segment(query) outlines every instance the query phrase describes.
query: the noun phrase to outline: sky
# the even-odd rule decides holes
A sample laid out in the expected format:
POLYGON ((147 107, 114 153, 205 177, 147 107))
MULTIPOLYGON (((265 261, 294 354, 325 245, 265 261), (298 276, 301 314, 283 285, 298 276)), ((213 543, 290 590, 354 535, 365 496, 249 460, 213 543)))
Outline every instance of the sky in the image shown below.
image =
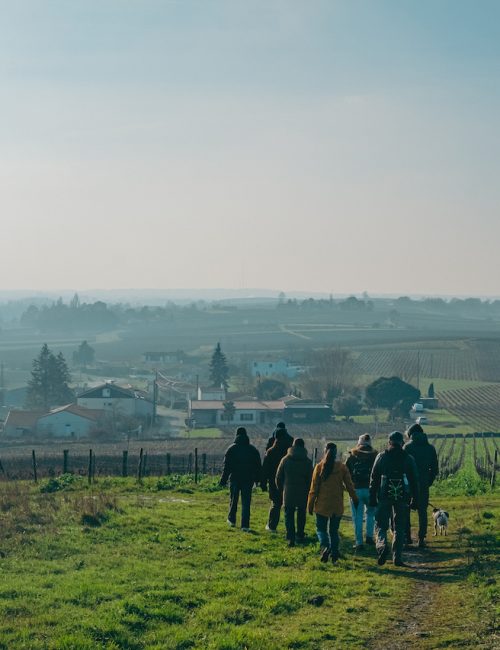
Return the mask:
POLYGON ((228 288, 344 293, 500 296, 500 3, 495 0, 171 0, 0 0, 0 212, 2 219, 0 290, 228 288))

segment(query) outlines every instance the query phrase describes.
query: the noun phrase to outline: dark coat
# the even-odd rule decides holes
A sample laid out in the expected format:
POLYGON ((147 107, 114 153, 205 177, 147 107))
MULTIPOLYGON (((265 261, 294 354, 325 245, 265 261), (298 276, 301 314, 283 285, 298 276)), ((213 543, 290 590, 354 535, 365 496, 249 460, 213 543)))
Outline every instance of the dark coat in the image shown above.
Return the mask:
POLYGON ((241 484, 252 484, 260 482, 261 478, 261 461, 259 452, 254 446, 250 444, 248 435, 237 435, 234 443, 225 452, 223 471, 220 481, 222 485, 226 484, 228 480, 232 483, 241 484))
POLYGON ((286 456, 280 462, 276 475, 276 485, 279 490, 283 492, 283 505, 286 507, 297 507, 306 508, 308 495, 313 471, 312 462, 308 457, 307 452, 303 447, 295 447, 293 446, 288 449, 286 456))
POLYGON ((280 493, 276 485, 276 474, 280 463, 282 459, 286 454, 290 446, 289 442, 286 438, 280 440, 276 439, 272 447, 268 449, 265 455, 262 466, 262 476, 261 487, 265 490, 269 484, 269 494, 271 499, 274 500, 280 493))
POLYGON ((370 478, 373 465, 377 456, 377 451, 373 449, 370 445, 358 445, 349 452, 349 456, 346 462, 346 465, 350 472, 354 485, 355 489, 369 488, 370 478))
POLYGON ((370 502, 373 506, 378 500, 383 475, 391 475, 394 468, 406 475, 408 481, 410 493, 410 497, 416 501, 418 500, 419 486, 417 469, 413 457, 405 451, 402 447, 394 446, 378 454, 373 467, 370 480, 370 502))
POLYGON ((418 470, 420 486, 423 489, 430 487, 433 483, 438 473, 438 460, 436 451, 434 446, 429 443, 426 434, 416 430, 412 435, 411 440, 405 444, 404 448, 414 459, 418 470))

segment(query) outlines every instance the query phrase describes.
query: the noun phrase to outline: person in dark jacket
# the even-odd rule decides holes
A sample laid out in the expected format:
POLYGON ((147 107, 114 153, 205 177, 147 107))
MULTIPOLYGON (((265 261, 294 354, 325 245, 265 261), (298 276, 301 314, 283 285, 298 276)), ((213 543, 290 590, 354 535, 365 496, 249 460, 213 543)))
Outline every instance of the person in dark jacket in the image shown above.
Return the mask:
POLYGON ((282 490, 277 487, 276 482, 276 474, 279 465, 282 459, 291 445, 288 434, 285 429, 277 429, 275 440, 273 446, 266 451, 262 466, 262 478, 261 487, 265 491, 269 485, 269 497, 271 501, 271 505, 266 530, 275 533, 279 522, 282 503, 282 490))
POLYGON ((280 463, 276 475, 276 487, 283 495, 283 504, 285 511, 285 522, 289 546, 294 547, 296 541, 303 542, 305 538, 305 531, 307 500, 313 471, 312 462, 308 456, 303 439, 297 437, 280 463), (295 523, 295 513, 297 513, 297 527, 295 523))
POLYGON ((284 431, 288 441, 289 442, 288 447, 292 446, 293 441, 293 437, 287 432, 286 426, 284 422, 278 422, 271 436, 268 440, 266 444, 266 451, 273 446, 276 439, 276 434, 279 429, 284 431))
POLYGON ((369 502, 369 487, 371 471, 377 455, 377 453, 371 445, 371 436, 367 433, 359 437, 357 446, 350 451, 346 464, 350 472, 357 496, 359 500, 359 506, 356 508, 351 498, 351 510, 355 536, 355 549, 360 550, 363 546, 363 521, 366 508, 366 543, 370 545, 374 545, 374 541, 373 537, 374 531, 375 508, 370 507, 369 502))
POLYGON ((404 437, 398 430, 390 433, 388 449, 378 454, 373 467, 370 480, 370 505, 376 508, 375 520, 376 524, 376 543, 379 565, 385 564, 388 555, 387 532, 391 517, 393 521, 393 534, 392 553, 395 566, 404 566, 402 555, 410 500, 416 505, 419 491, 417 469, 413 458, 403 449, 404 437))
MULTIPOLYGON (((417 422, 409 427, 406 433, 411 440, 405 444, 404 449, 414 458, 417 468, 419 477, 418 514, 419 525, 418 532, 418 544, 419 548, 425 548, 425 539, 427 534, 428 518, 427 510, 429 503, 429 488, 433 483, 438 473, 438 460, 435 447, 429 443, 427 437, 422 428, 417 422)), ((407 539, 408 544, 412 544, 410 515, 408 516, 407 539)))
POLYGON ((222 475, 220 481, 220 486, 226 486, 229 479, 230 489, 230 506, 227 521, 230 526, 235 527, 238 502, 240 494, 242 503, 241 518, 241 529, 248 532, 250 524, 250 508, 253 484, 260 482, 261 476, 261 461, 259 452, 250 442, 245 427, 238 427, 234 443, 226 450, 222 475))

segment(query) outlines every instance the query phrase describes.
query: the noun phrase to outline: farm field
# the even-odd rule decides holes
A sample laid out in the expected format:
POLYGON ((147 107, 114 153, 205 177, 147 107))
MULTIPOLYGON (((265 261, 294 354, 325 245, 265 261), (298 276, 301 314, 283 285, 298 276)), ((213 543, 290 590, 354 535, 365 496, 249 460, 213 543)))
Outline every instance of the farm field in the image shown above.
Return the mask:
POLYGON ((462 420, 466 424, 479 430, 486 431, 496 431, 500 430, 500 384, 490 384, 479 386, 471 386, 462 388, 458 388, 440 392, 439 397, 442 406, 462 420))
POLYGON ((336 566, 320 564, 311 517, 307 524, 308 542, 303 546, 288 550, 282 535, 269 536, 264 530, 268 505, 267 494, 255 491, 251 534, 226 527, 227 491, 216 488, 212 478, 195 487, 188 477, 145 480, 142 486, 129 479, 106 479, 89 489, 80 478, 56 492, 45 492, 49 484, 0 483, 0 527, 0 648, 7 650, 166 649, 203 648, 225 650, 296 648, 419 648, 455 647, 490 650, 499 646, 494 627, 498 538, 499 497, 478 482, 473 497, 456 496, 461 487, 445 481, 434 487, 430 498, 450 511, 450 535, 430 540, 430 550, 423 552, 410 551, 405 555, 410 568, 377 567, 372 551, 353 556, 351 523, 347 518, 341 523, 343 559, 336 566))

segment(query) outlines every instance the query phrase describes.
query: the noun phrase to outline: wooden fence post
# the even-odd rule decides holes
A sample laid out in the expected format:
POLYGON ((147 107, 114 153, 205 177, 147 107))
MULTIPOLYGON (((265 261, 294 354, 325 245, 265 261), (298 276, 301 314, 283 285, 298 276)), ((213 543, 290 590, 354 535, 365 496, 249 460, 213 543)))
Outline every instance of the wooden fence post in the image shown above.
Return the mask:
POLYGON ((171 473, 171 454, 169 453, 166 454, 167 470, 167 475, 170 475, 171 473))
POLYGON ((64 451, 63 449, 63 474, 66 474, 68 471, 68 458, 69 450, 65 449, 64 451))
POLYGON ((493 460, 493 464, 491 478, 491 487, 493 488, 495 487, 496 479, 496 468, 498 460, 498 451, 499 450, 495 449, 493 460))
POLYGON ((194 469, 194 477, 195 483, 198 483, 198 448, 195 448, 194 453, 195 466, 194 469))
POLYGON ((202 455, 202 474, 206 475, 205 474, 207 473, 207 455, 208 454, 204 453, 202 455))
POLYGON ((141 482, 142 480, 143 457, 143 448, 140 448, 139 461, 138 463, 137 476, 138 481, 141 482))
POLYGON ((316 466, 317 462, 317 458, 318 450, 317 448, 314 448, 313 457, 313 467, 316 466))
POLYGON ((92 452, 92 482, 96 481, 95 480, 95 476, 96 460, 96 456, 94 452, 92 452))
POLYGON ((38 478, 37 477, 37 471, 36 456, 34 448, 32 451, 32 462, 34 478, 34 482, 37 483, 38 478))
POLYGON ((190 474, 192 473, 193 459, 193 455, 190 451, 188 458, 188 464, 187 473, 190 474))
POLYGON ((146 476, 147 472, 147 461, 148 457, 147 450, 144 454, 143 458, 142 477, 146 476))
POLYGON ((92 449, 90 449, 89 452, 88 471, 88 484, 91 485, 92 481, 92 449))
POLYGON ((122 454, 122 477, 127 477, 128 475, 128 450, 124 450, 122 454))

